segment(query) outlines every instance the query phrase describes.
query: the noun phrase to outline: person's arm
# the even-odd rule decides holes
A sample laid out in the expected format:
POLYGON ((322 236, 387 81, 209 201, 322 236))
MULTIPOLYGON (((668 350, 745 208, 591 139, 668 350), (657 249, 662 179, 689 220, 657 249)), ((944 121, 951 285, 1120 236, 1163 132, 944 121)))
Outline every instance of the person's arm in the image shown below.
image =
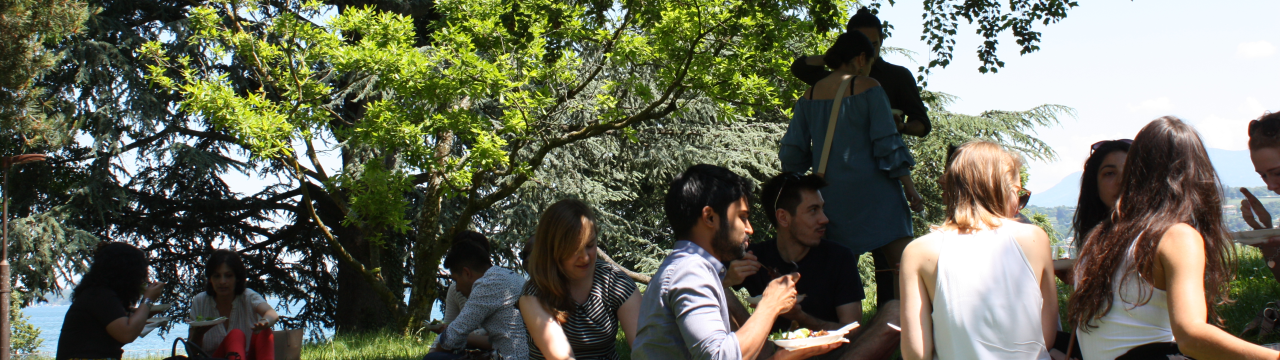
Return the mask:
POLYGON ((1018 242, 1029 262, 1038 273, 1043 302, 1042 307, 1042 330, 1046 347, 1052 348, 1056 339, 1056 335, 1059 329, 1059 308, 1056 283, 1053 268, 1051 242, 1046 233, 1036 225, 1022 225, 1019 232, 1015 238, 1018 242))
POLYGON ((803 111, 796 106, 793 110, 793 116, 781 141, 779 156, 783 171, 794 172, 805 172, 813 166, 813 160, 811 140, 811 136, 808 130, 808 125, 803 111))
POLYGON ((802 56, 794 60, 790 68, 791 74, 806 84, 812 87, 820 80, 830 75, 831 72, 825 69, 825 63, 822 56, 802 56))
POLYGON ((902 185, 911 210, 917 212, 923 211, 924 207, 922 196, 918 193, 910 176, 908 175, 899 177, 898 179, 902 185))
POLYGON ((1163 270, 1163 278, 1168 295, 1168 310, 1174 336, 1177 340, 1179 350, 1188 356, 1201 360, 1224 359, 1275 359, 1280 356, 1280 352, 1262 347, 1237 338, 1206 321, 1208 314, 1204 286, 1204 271, 1206 264, 1206 255, 1203 237, 1191 225, 1177 224, 1167 230, 1157 246, 1157 259, 1163 270))
POLYGON ((928 116, 928 112, 920 96, 920 91, 914 77, 909 70, 902 68, 900 73, 895 76, 895 81, 901 82, 904 85, 909 84, 909 87, 903 86, 899 94, 891 95, 896 97, 893 105, 903 112, 906 122, 900 133, 921 137, 927 136, 931 131, 931 122, 928 116))
POLYGON ((899 279, 902 299, 900 303, 901 335, 901 355, 904 360, 924 360, 933 358, 933 339, 931 298, 923 277, 931 273, 930 268, 936 269, 937 255, 930 242, 917 240, 906 246, 902 258, 901 273, 899 279))
POLYGON ((470 333, 476 329, 480 328, 483 320, 504 306, 501 285, 482 277, 474 285, 471 295, 467 300, 459 314, 447 327, 437 339, 437 348, 441 350, 454 350, 464 348, 468 343, 470 333))
POLYGON ((618 310, 617 315, 626 339, 628 346, 633 346, 636 334, 641 301, 641 291, 633 291, 632 293, 618 310))
POLYGON ((755 359, 763 347, 774 322, 779 315, 788 311, 796 304, 796 295, 795 284, 801 276, 797 272, 773 280, 765 290, 761 299, 755 311, 736 333, 739 340, 739 346, 744 359, 755 359))
POLYGON ((259 319, 256 320, 253 329, 255 331, 270 331, 279 319, 278 313, 261 296, 255 293, 256 299, 251 300, 254 304, 254 312, 259 315, 259 319))
POLYGON ((795 321, 802 327, 813 330, 835 330, 840 328, 847 324, 857 320, 853 320, 845 321, 845 319, 857 318, 861 318, 861 303, 856 304, 847 304, 837 307, 838 316, 841 316, 841 323, 826 321, 813 316, 806 312, 804 312, 799 304, 795 305, 790 312, 780 315, 785 319, 795 321), (844 313, 840 312, 844 309, 844 313))
MULTIPOLYGON (((151 301, 144 300, 142 304, 127 316, 117 318, 107 324, 106 329, 109 335, 114 339, 124 344, 132 343, 141 333, 146 325, 146 321, 149 316, 149 306, 160 294, 164 285, 163 283, 151 283, 144 291, 144 298, 151 300, 151 301)), ((110 304, 110 306, 124 306, 122 305, 110 304)))
POLYGON ((518 305, 522 318, 529 333, 530 338, 547 360, 565 360, 574 358, 574 354, 562 327, 555 319, 553 315, 546 311, 536 297, 527 295, 520 297, 518 305))

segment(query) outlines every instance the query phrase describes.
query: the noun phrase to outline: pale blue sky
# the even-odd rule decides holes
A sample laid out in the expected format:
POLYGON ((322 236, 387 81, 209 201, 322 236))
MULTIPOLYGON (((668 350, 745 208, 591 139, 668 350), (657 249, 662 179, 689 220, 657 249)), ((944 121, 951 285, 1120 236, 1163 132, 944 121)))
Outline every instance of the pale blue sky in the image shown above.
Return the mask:
MULTIPOLYGON (((960 101, 948 110, 975 115, 985 110, 1022 110, 1048 103, 1071 106, 1078 111, 1078 119, 1065 118, 1060 126, 1038 130, 1038 136, 1059 152, 1059 160, 1049 163, 1030 163, 1030 190, 1044 191, 1072 172, 1079 171, 1092 143, 1104 139, 1131 138, 1149 121, 1164 115, 1176 115, 1196 126, 1208 147, 1232 150, 1246 149, 1246 124, 1267 110, 1280 112, 1280 33, 1274 26, 1280 7, 1280 1, 1227 1, 1213 2, 1173 0, 1111 1, 1081 1, 1062 22, 1038 27, 1043 33, 1040 51, 1020 57, 1014 37, 1000 38, 1001 57, 1007 65, 997 74, 980 74, 975 52, 982 40, 971 25, 960 27, 952 66, 935 70, 929 79, 930 89, 960 96, 960 101)), ((929 46, 920 40, 922 5, 920 0, 898 0, 895 6, 884 5, 879 17, 895 25, 894 36, 885 41, 886 46, 902 47, 919 53, 916 60, 927 63, 929 46)), ((886 60, 915 69, 915 65, 901 56, 889 55, 886 60)))

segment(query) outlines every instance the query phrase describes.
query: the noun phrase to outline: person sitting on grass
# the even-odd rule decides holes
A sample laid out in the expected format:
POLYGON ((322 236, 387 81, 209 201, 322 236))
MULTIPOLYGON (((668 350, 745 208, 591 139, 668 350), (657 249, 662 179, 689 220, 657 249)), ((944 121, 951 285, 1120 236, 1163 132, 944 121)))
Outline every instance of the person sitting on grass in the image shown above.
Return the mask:
MULTIPOLYGON (((444 304, 443 318, 440 323, 429 325, 427 330, 440 334, 447 328, 449 323, 454 321, 467 301, 467 296, 461 294, 458 290, 457 282, 452 282, 448 287, 444 304)), ((469 230, 461 232, 454 237, 453 242, 470 241, 482 247, 486 253, 492 253, 490 243, 486 236, 478 232, 469 230)), ((467 348, 483 350, 492 350, 486 331, 482 327, 468 334, 467 348)))
MULTIPOLYGON (((721 275, 726 270, 723 264, 743 258, 748 237, 753 231, 747 219, 750 211, 751 182, 722 167, 704 164, 690 167, 671 182, 664 200, 665 214, 677 240, 674 250, 664 259, 642 297, 639 322, 632 358, 638 360, 712 359, 729 360, 758 358, 766 342, 770 327, 777 316, 790 310, 795 303, 795 284, 798 274, 786 275, 770 282, 754 314, 736 331, 732 330, 727 298, 721 275)), ((837 347, 839 343, 789 350, 778 350, 770 359, 801 359, 823 354, 837 347)))
MULTIPOLYGON (((820 190, 828 184, 820 176, 783 173, 769 180, 764 186, 762 197, 767 217, 777 230, 777 239, 751 244, 744 259, 731 263, 725 281, 726 285, 744 288, 753 296, 761 295, 775 276, 796 272, 804 274, 796 283, 796 292, 807 296, 773 323, 772 332, 788 330, 793 321, 810 330, 836 330, 847 324, 862 321, 863 285, 859 278, 858 258, 845 246, 823 239, 828 221, 823 209, 825 203, 820 190)), ((845 336, 852 342, 820 357, 824 359, 886 359, 898 348, 899 332, 887 324, 898 322, 898 300, 879 305, 878 317, 868 326, 856 327, 845 336)))
POLYGON ((274 338, 272 328, 280 317, 260 293, 246 287, 247 271, 239 254, 230 250, 220 249, 212 252, 205 264, 206 289, 191 300, 191 316, 197 319, 213 319, 226 317, 226 321, 216 325, 190 326, 188 338, 191 343, 217 358, 229 358, 234 354, 245 359, 268 360, 274 359, 274 338))
POLYGON ((531 359, 596 359, 615 360, 620 358, 616 350, 617 333, 620 324, 629 346, 635 337, 640 300, 640 293, 631 278, 613 266, 597 257, 597 232, 594 216, 590 207, 581 201, 569 199, 557 202, 546 209, 539 220, 528 267, 530 278, 518 305, 530 337, 528 347, 531 359))
MULTIPOLYGON (((1273 113, 1267 112, 1258 119, 1251 121, 1248 127, 1249 140, 1248 145, 1251 160, 1256 171, 1260 176, 1270 191, 1280 194, 1280 113, 1273 113)), ((1243 187, 1238 190, 1245 196, 1240 205, 1241 215, 1249 226, 1255 230, 1272 229, 1272 217, 1261 202, 1250 192, 1243 187)), ((1280 237, 1275 237, 1266 242, 1253 245, 1261 249, 1262 255, 1276 280, 1280 280, 1280 267, 1276 266, 1278 257, 1280 257, 1280 237)))
POLYGON ((515 360, 528 358, 524 323, 516 307, 525 279, 512 270, 492 265, 489 252, 473 241, 455 241, 446 256, 443 266, 450 271, 452 279, 457 283, 458 291, 467 297, 467 301, 458 315, 437 338, 425 360, 447 360, 467 358, 466 348, 468 337, 474 330, 484 328, 493 349, 490 358, 494 359, 515 360))
POLYGON ((1234 248, 1222 219, 1223 198, 1217 174, 1198 133, 1189 125, 1175 117, 1164 117, 1150 122, 1135 137, 1127 158, 1115 212, 1090 233, 1075 268, 1075 286, 1070 301, 1068 318, 1075 325, 1084 359, 1177 359, 1188 357, 1199 359, 1276 359, 1280 353, 1237 338, 1220 327, 1223 322, 1215 306, 1229 300, 1229 280, 1235 277, 1234 248))
POLYGON ((909 360, 936 359, 1030 359, 1048 360, 1058 327, 1057 288, 1053 273, 1049 237, 1040 227, 1013 220, 1021 208, 1019 179, 1020 159, 992 142, 969 142, 957 150, 941 181, 946 209, 945 222, 930 233, 910 243, 903 252, 900 286, 902 290, 901 317, 902 336, 901 349, 903 358, 909 360))
POLYGON ((148 261, 143 251, 131 245, 118 242, 105 242, 98 245, 88 272, 81 278, 72 295, 72 303, 66 313, 59 337, 56 356, 57 360, 80 359, 120 359, 123 355, 122 347, 138 339, 147 323, 150 306, 163 290, 164 283, 148 283, 148 261))

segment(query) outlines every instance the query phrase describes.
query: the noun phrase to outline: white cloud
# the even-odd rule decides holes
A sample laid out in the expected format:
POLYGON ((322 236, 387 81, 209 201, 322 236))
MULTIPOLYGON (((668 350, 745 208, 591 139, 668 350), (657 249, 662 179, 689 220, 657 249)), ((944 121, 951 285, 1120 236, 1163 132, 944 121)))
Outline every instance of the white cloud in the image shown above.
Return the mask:
POLYGON ((1236 56, 1240 58, 1249 59, 1256 59, 1269 57, 1277 52, 1276 46, 1264 40, 1253 42, 1245 42, 1238 45, 1236 56))
POLYGON ((1262 116, 1262 114, 1266 112, 1267 108, 1261 104, 1261 102, 1257 98, 1253 97, 1247 97, 1245 100, 1245 105, 1241 109, 1247 116, 1255 118, 1262 116))
POLYGON ((1166 97, 1158 97, 1160 98, 1150 99, 1143 101, 1137 105, 1129 104, 1127 105, 1131 113, 1132 112, 1157 112, 1162 113, 1167 112, 1173 108, 1171 100, 1166 97))
POLYGON ((1192 123, 1195 128, 1200 134, 1206 147, 1228 150, 1242 150, 1247 149, 1247 145, 1248 137, 1247 132, 1248 122, 1252 119, 1242 118, 1226 118, 1212 114, 1192 123))

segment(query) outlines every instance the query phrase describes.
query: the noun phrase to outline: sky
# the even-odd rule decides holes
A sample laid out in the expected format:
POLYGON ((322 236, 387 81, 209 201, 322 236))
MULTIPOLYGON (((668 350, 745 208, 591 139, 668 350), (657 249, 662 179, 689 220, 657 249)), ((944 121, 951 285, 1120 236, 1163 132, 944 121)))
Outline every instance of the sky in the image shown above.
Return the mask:
MULTIPOLYGON (((1246 150, 1248 122, 1267 111, 1280 112, 1280 31, 1274 27, 1276 14, 1280 14, 1280 1, 1219 1, 1148 0, 1112 1, 1080 1, 1061 22, 1036 27, 1042 34, 1039 52, 1019 56, 1014 36, 999 37, 1000 57, 1006 65, 995 74, 980 74, 976 52, 982 41, 974 25, 960 25, 951 66, 933 71, 929 78, 929 89, 959 96, 959 101, 947 110, 974 115, 987 110, 1025 110, 1043 104, 1067 105, 1077 110, 1077 118, 1063 117, 1061 125, 1037 129, 1036 135, 1058 152, 1059 159, 1049 162, 1030 162, 1028 190, 1045 191, 1073 172, 1081 170, 1091 144, 1097 141, 1133 137, 1147 122, 1164 115, 1178 116, 1198 129, 1207 147, 1229 150, 1246 150)), ((883 44, 914 51, 918 62, 927 64, 929 46, 921 39, 923 6, 920 0, 897 0, 895 5, 882 6, 879 17, 894 26, 893 34, 883 44)), ((884 59, 915 71, 917 65, 900 55, 886 55, 884 59)))

